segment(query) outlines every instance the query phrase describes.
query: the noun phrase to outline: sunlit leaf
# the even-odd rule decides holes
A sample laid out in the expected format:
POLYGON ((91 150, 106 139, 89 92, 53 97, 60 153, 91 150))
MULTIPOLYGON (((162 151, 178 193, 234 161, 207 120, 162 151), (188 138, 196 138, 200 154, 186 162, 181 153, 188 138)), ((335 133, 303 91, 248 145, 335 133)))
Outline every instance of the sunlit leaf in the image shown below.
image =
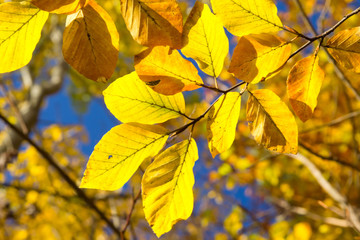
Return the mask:
POLYGON ((11 2, 0 4, 0 73, 9 72, 16 70, 24 66, 30 62, 34 50, 40 38, 42 29, 48 17, 48 13, 35 8, 26 2, 11 2))
POLYGON ((70 14, 75 12, 82 8, 88 4, 89 0, 33 0, 30 2, 42 10, 47 11, 52 13, 63 14, 70 14))
POLYGON ((135 71, 129 74, 116 80, 103 92, 106 105, 113 115, 123 123, 130 122, 135 122, 149 124, 159 123, 184 115, 185 109, 185 103, 183 95, 181 93, 171 96, 162 95, 149 88, 144 82, 140 80, 135 71))
POLYGON ((261 144, 270 150, 282 153, 296 153, 298 144, 298 131, 296 122, 294 117, 284 102, 274 93, 270 90, 266 89, 251 91, 247 106, 247 119, 251 132, 257 143, 261 144))
POLYGON ((93 152, 90 157, 80 186, 82 188, 90 188, 106 190, 115 190, 121 188, 130 178, 135 172, 143 161, 148 158, 153 157, 162 149, 168 137, 167 130, 159 126, 135 124, 122 124, 115 127, 105 134, 95 147, 93 152))
POLYGON ((198 64, 200 69, 210 76, 218 77, 223 69, 224 61, 228 53, 229 47, 228 39, 226 35, 222 24, 218 18, 212 13, 207 5, 200 2, 196 2, 184 26, 183 39, 183 44, 184 46, 181 51, 185 56, 193 58, 198 64))
POLYGON ((147 220, 155 233, 158 237, 171 230, 172 226, 179 221, 189 218, 192 212, 194 202, 192 189, 194 184, 193 166, 198 157, 198 152, 195 140, 191 138, 191 141, 186 140, 167 149, 155 158, 154 162, 146 169, 142 182, 144 214, 147 220))
POLYGON ((222 21, 229 32, 237 36, 242 36, 250 34, 264 33, 275 32, 282 30, 283 26, 280 19, 277 15, 277 9, 275 4, 270 0, 249 0, 245 1, 239 0, 211 0, 212 7, 215 13, 222 21))
POLYGON ((103 82, 111 77, 115 69, 118 57, 119 47, 119 36, 115 25, 108 13, 94 1, 90 0, 89 4, 84 8, 73 14, 68 16, 65 30, 63 36, 63 51, 64 59, 74 68, 80 73, 86 77, 95 81, 99 81, 103 82))
POLYGON ((257 35, 250 35, 241 37, 234 51, 228 71, 234 74, 237 78, 250 83, 257 83, 262 80, 273 76, 279 72, 291 53, 291 44, 285 42, 280 38, 271 34, 259 34, 257 35))
POLYGON ((343 67, 347 69, 355 72, 360 74, 360 27, 354 27, 356 28, 347 29, 339 32, 328 40, 326 46, 330 53, 339 64, 343 67))
POLYGON ((207 134, 209 149, 213 157, 214 157, 218 154, 223 152, 230 148, 235 138, 236 127, 238 120, 240 112, 241 101, 241 97, 240 93, 235 92, 231 92, 224 95, 220 97, 220 98, 214 105, 209 112, 207 126, 207 134))
POLYGON ((167 45, 177 49, 181 48, 181 39, 183 24, 182 14, 178 3, 174 0, 151 1, 147 0, 120 0, 121 6, 121 11, 128 29, 135 40, 140 44, 151 47, 162 45, 167 45))
POLYGON ((189 61, 184 59, 177 50, 172 50, 168 47, 159 46, 144 51, 138 55, 135 56, 135 69, 141 80, 145 81, 147 85, 157 92, 168 95, 177 93, 183 91, 189 91, 201 87, 198 85, 203 83, 201 78, 198 74, 198 72, 194 65, 189 61))
POLYGON ((317 100, 324 77, 324 71, 320 68, 318 63, 319 59, 316 55, 312 55, 297 62, 291 70, 288 76, 287 85, 288 93, 290 102, 297 116, 304 122, 309 119, 312 115, 315 108, 317 104, 317 100))

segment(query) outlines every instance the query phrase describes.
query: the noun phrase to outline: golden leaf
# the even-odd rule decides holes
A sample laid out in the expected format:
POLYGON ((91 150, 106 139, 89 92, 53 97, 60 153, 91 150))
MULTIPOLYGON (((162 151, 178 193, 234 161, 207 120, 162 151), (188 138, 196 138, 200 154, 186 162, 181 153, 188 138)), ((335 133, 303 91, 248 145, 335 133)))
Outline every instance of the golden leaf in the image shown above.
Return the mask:
POLYGON ((290 103, 296 114, 303 122, 307 121, 312 115, 315 108, 317 104, 317 100, 324 77, 324 71, 319 67, 317 55, 312 55, 301 60, 294 65, 290 72, 288 76, 287 82, 287 86, 290 103))
POLYGON ((222 24, 218 18, 212 13, 207 5, 197 1, 194 6, 184 26, 183 39, 183 44, 184 46, 181 50, 185 56, 193 58, 198 64, 200 69, 210 76, 218 77, 223 69, 224 62, 229 50, 229 43, 222 24))
POLYGON ((222 21, 229 32, 237 36, 242 36, 250 34, 276 32, 283 29, 283 26, 277 14, 277 9, 275 4, 270 0, 249 0, 245 1, 237 0, 211 0, 212 7, 215 13, 222 21))
POLYGON ((135 71, 129 74, 114 81, 103 93, 106 106, 117 119, 124 123, 131 122, 135 122, 147 124, 151 124, 164 122, 170 119, 178 117, 182 115, 185 116, 185 101, 183 96, 181 93, 171 96, 162 95, 149 88, 144 82, 140 80, 135 71))
POLYGON ((284 102, 274 93, 270 90, 266 89, 262 89, 249 92, 250 96, 247 105, 247 120, 249 124, 250 130, 257 143, 264 145, 268 150, 284 153, 296 153, 298 145, 298 131, 296 122, 294 117, 284 102))
POLYGON ((89 0, 32 0, 31 3, 41 9, 45 11, 58 14, 69 14, 74 13, 82 8, 88 4, 89 0))
POLYGON ((95 147, 93 152, 90 157, 80 186, 82 188, 91 188, 105 190, 115 190, 121 188, 130 178, 135 172, 143 161, 148 158, 153 157, 162 149, 168 137, 167 130, 159 126, 134 124, 122 124, 115 127, 105 134, 95 147))
POLYGON ((195 140, 191 139, 178 143, 167 149, 156 157, 153 163, 145 171, 142 181, 142 194, 145 217, 155 233, 158 237, 171 230, 172 226, 179 221, 189 218, 192 212, 194 199, 192 190, 194 183, 193 167, 195 162, 198 158, 198 152, 195 140))
POLYGON ((238 78, 246 82, 255 84, 264 79, 274 76, 279 72, 291 53, 291 45, 287 42, 285 42, 280 38, 274 35, 263 33, 265 34, 251 35, 241 37, 234 51, 228 72, 234 73, 234 75, 238 78))
POLYGON ((26 65, 30 62, 34 50, 40 38, 42 29, 48 17, 48 13, 35 8, 26 2, 10 2, 1 4, 0 5, 0 73, 10 72, 18 69, 26 65))
POLYGON ((330 53, 339 64, 343 67, 353 72, 360 73, 360 27, 354 27, 356 28, 347 29, 339 32, 328 40, 326 46, 330 53))
POLYGON ((122 14, 124 18, 126 25, 132 36, 138 43, 150 47, 162 45, 166 45, 178 49, 182 47, 181 40, 183 21, 181 11, 178 3, 174 0, 164 0, 160 1, 148 0, 120 0, 122 14))
POLYGON ((64 59, 75 69, 80 73, 91 80, 104 82, 111 77, 115 69, 118 57, 119 47, 119 36, 115 25, 108 13, 94 1, 90 0, 89 4, 84 8, 73 14, 68 16, 65 30, 63 36, 63 51, 64 59))
POLYGON ((209 149, 213 157, 214 157, 218 154, 223 152, 230 148, 235 138, 236 127, 238 120, 240 112, 241 101, 241 97, 240 93, 234 92, 230 92, 225 95, 222 95, 218 101, 214 105, 209 112, 207 124, 207 134, 209 149))
POLYGON ((201 78, 198 74, 198 72, 194 65, 189 61, 184 59, 177 50, 173 50, 168 47, 158 46, 144 51, 138 55, 135 56, 135 69, 141 80, 145 81, 147 85, 157 92, 168 95, 175 94, 182 91, 190 91, 199 88, 203 83, 201 78))

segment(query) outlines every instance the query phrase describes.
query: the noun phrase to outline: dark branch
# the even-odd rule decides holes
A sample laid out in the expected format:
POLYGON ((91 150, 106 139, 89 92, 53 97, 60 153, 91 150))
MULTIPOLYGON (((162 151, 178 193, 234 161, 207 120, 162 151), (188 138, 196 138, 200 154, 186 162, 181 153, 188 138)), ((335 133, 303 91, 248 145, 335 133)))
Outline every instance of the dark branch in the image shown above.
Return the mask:
POLYGON ((47 161, 49 165, 53 167, 58 173, 70 186, 76 193, 90 208, 94 210, 101 219, 105 221, 110 228, 120 237, 122 233, 114 225, 104 214, 86 194, 83 190, 78 187, 77 185, 58 164, 56 160, 47 152, 43 149, 29 137, 22 133, 22 131, 12 124, 0 113, 0 119, 2 119, 8 127, 21 137, 21 138, 27 142, 37 150, 43 158, 47 161))

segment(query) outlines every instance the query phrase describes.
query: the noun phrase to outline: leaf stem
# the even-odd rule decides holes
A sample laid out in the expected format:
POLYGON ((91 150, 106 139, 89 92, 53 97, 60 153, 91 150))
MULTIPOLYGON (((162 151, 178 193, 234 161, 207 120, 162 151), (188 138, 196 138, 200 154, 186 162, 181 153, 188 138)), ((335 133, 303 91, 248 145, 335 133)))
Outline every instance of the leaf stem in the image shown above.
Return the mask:
POLYGON ((198 117, 194 119, 190 122, 186 124, 179 128, 169 132, 168 135, 171 137, 175 136, 181 133, 187 129, 188 127, 192 126, 192 130, 190 131, 193 131, 194 125, 203 118, 205 117, 205 116, 219 99, 222 95, 226 94, 231 91, 242 85, 246 84, 246 86, 241 90, 240 95, 242 95, 245 91, 247 89, 248 83, 244 82, 241 82, 233 86, 226 90, 221 90, 219 89, 215 90, 211 87, 212 90, 216 91, 220 90, 222 94, 218 96, 218 98, 207 108, 205 112, 198 117))

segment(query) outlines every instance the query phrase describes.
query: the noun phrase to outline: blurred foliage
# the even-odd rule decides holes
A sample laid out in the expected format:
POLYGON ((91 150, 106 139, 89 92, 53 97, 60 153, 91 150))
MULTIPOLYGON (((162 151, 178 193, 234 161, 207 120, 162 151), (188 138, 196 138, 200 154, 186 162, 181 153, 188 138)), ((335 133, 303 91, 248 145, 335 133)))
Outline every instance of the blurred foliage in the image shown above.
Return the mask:
MULTIPOLYGON (((307 168, 292 158, 282 155, 275 155, 261 147, 251 138, 245 115, 246 101, 242 101, 242 107, 235 141, 231 148, 213 160, 203 138, 206 134, 206 120, 200 120, 192 136, 199 140, 199 160, 195 166, 195 209, 191 218, 186 222, 178 223, 172 231, 161 239, 224 239, 257 240, 264 239, 309 240, 353 239, 359 234, 350 227, 326 223, 325 218, 343 219, 338 214, 339 205, 324 192, 307 168)), ((31 146, 25 144, 7 165, 0 167, 0 239, 116 239, 109 228, 96 216, 31 146)), ((359 166, 360 115, 329 125, 333 120, 359 110, 360 103, 342 84, 333 65, 324 52, 319 51, 320 65, 326 73, 313 118, 304 123, 297 119, 299 134, 300 152, 309 159, 322 171, 323 175, 356 209, 359 217, 360 207, 360 172, 336 162, 320 158, 316 154, 339 160, 359 166)), ((79 183, 87 157, 80 151, 80 143, 87 140, 86 130, 81 125, 65 126, 54 124, 39 129, 37 126, 32 137, 62 165, 71 178, 79 183)), ((107 217, 111 216, 123 226, 133 203, 133 196, 138 192, 143 172, 139 169, 125 188, 115 192, 91 190, 86 191, 107 217)), ((132 39, 121 18, 119 0, 98 0, 99 4, 109 13, 116 24, 120 37, 120 52, 116 70, 108 84, 133 70, 133 56, 144 49, 132 39)), ((303 1, 305 11, 316 24, 318 31, 322 32, 335 24, 358 5, 359 1, 341 0, 313 1, 303 1)), ((0 75, 0 111, 13 123, 20 121, 17 114, 18 110, 27 100, 29 89, 22 84, 20 72, 0 75)), ((46 82, 49 78, 53 57, 62 54, 53 51, 49 35, 54 25, 64 28, 65 16, 61 16, 56 21, 50 17, 43 30, 42 37, 28 66, 30 73, 37 82, 46 82)), ((101 97, 106 84, 90 81, 81 76, 74 69, 67 68, 65 89, 79 115, 85 113, 90 102, 97 97, 101 97)), ((278 0, 279 15, 283 23, 307 35, 312 35, 307 25, 302 18, 294 1, 278 0)), ((290 60, 277 76, 259 85, 272 90, 288 104, 285 82, 290 69, 297 61, 313 52, 315 44, 290 60)), ((126 235, 129 239, 153 239, 154 235, 145 220, 141 202, 137 202, 131 217, 131 223, 126 235)), ((202 90, 185 94, 187 113, 191 116, 197 116, 204 112, 216 95, 213 91, 202 90)), ((219 87, 233 85, 237 82, 231 74, 223 70, 219 87)), ((360 15, 355 15, 341 25, 339 30, 358 26, 360 15)), ((360 75, 343 70, 353 85, 360 92, 360 75)), ((171 120, 163 125, 173 129, 183 125, 177 120, 171 120)), ((180 2, 184 16, 188 13, 193 3, 180 2)), ((293 52, 305 42, 299 38, 293 48, 293 52)), ((283 37, 288 40, 294 36, 282 31, 283 37)), ((233 47, 237 41, 237 36, 229 43, 233 47)), ((226 60, 225 69, 229 65, 230 57, 226 60)), ((3 137, 3 130, 0 134, 0 142, 3 137)))

